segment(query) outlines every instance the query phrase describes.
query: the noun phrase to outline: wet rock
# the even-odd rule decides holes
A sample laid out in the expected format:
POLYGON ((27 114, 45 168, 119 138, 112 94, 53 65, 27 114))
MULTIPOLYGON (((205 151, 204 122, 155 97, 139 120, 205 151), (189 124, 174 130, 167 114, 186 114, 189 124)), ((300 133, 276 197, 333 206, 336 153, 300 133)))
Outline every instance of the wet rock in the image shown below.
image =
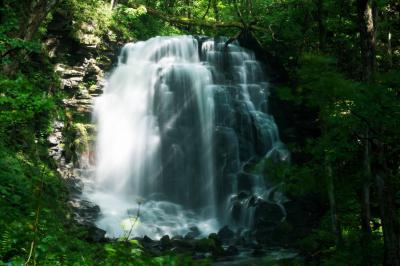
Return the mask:
POLYGON ((153 256, 158 257, 156 256, 161 256, 162 254, 162 252, 158 246, 153 245, 151 246, 146 247, 146 250, 153 256))
POLYGON ((142 242, 147 243, 153 243, 153 240, 149 237, 146 235, 145 235, 142 240, 142 242))
MULTIPOLYGON (((90 95, 88 90, 84 88, 81 89, 77 92, 76 97, 77 99, 88 100, 86 99, 91 99, 91 95, 90 95)), ((88 103, 90 104, 91 102, 89 101, 88 103)), ((86 102, 88 101, 83 101, 86 102)))
POLYGON ((66 79, 74 77, 83 77, 84 75, 84 69, 81 67, 77 67, 69 66, 62 64, 57 64, 55 70, 56 72, 60 74, 63 79, 66 79))
POLYGON ((195 243, 195 250, 199 252, 211 252, 213 249, 215 245, 215 243, 213 239, 205 238, 204 238, 197 240, 195 243))
POLYGON ((59 139, 58 138, 55 134, 51 134, 50 136, 49 134, 48 141, 51 145, 57 145, 59 143, 59 139))
POLYGON ((201 253, 197 252, 193 254, 192 259, 195 260, 201 260, 206 258, 206 255, 203 253, 201 253))
POLYGON ((170 250, 178 253, 182 252, 186 253, 187 252, 191 252, 195 251, 195 242, 191 240, 183 239, 175 239, 171 241, 173 248, 170 250))
POLYGON ((235 201, 237 202, 234 202, 232 207, 231 214, 233 220, 237 222, 240 221, 242 213, 242 203, 241 205, 240 201, 235 201))
POLYGON ((108 240, 105 237, 106 231, 103 230, 93 225, 88 225, 87 228, 87 234, 86 239, 87 241, 96 243, 99 242, 104 242, 108 240))
POLYGON ((238 188, 247 191, 251 191, 253 186, 254 186, 255 179, 257 178, 255 175, 243 172, 242 172, 238 174, 237 179, 238 184, 238 188))
POLYGON ((236 246, 230 245, 226 250, 225 252, 226 256, 235 256, 239 254, 239 251, 237 247, 236 246))
POLYGON ((217 245, 213 247, 211 252, 213 257, 222 257, 226 256, 226 255, 225 251, 221 245, 217 245))
POLYGON ((235 238, 234 244, 240 246, 245 246, 246 244, 246 240, 243 236, 239 236, 235 238))
POLYGON ((176 235, 171 238, 173 240, 183 240, 183 236, 179 235, 176 235))
POLYGON ((216 233, 211 233, 208 238, 208 239, 212 241, 211 252, 213 257, 220 257, 225 255, 225 251, 222 246, 222 242, 221 241, 216 233))
POLYGON ((285 216, 285 214, 281 207, 277 204, 272 203, 264 201, 259 201, 257 204, 255 211, 254 220, 255 218, 255 224, 257 228, 263 227, 266 228, 272 228, 272 229, 281 223, 285 216))
POLYGON ((61 84, 62 82, 62 89, 68 91, 66 92, 72 93, 79 90, 79 86, 83 79, 82 77, 73 77, 66 79, 62 79, 61 84))
POLYGON ((258 257, 266 255, 265 254, 265 250, 261 247, 255 247, 257 248, 253 249, 252 254, 252 256, 258 257))
POLYGON ((53 128, 56 130, 62 130, 60 129, 64 128, 64 123, 60 121, 54 121, 53 124, 53 128))
POLYGON ((258 201, 258 197, 253 195, 254 196, 252 196, 249 198, 247 207, 255 207, 257 205, 258 201))
POLYGON ((83 189, 83 181, 80 179, 76 178, 72 176, 73 177, 70 177, 65 180, 66 184, 67 187, 71 195, 76 195, 76 196, 81 194, 83 189))
POLYGON ((161 248, 164 250, 171 248, 172 246, 171 240, 169 236, 168 235, 164 235, 160 240, 161 248))
POLYGON ((228 242, 233 239, 235 234, 228 226, 225 226, 219 230, 218 234, 217 234, 219 239, 224 243, 228 242))
POLYGON ((147 250, 153 254, 156 255, 160 252, 161 247, 160 246, 160 242, 152 240, 151 238, 146 235, 144 237, 139 240, 140 244, 147 250))
POLYGON ((93 58, 86 60, 86 62, 84 64, 85 72, 84 81, 96 81, 102 77, 103 76, 103 72, 97 64, 96 60, 93 58))
POLYGON ((201 233, 199 229, 195 226, 190 228, 190 232, 187 233, 184 238, 187 239, 193 239, 200 236, 201 233))
POLYGON ((216 233, 211 233, 208 237, 208 239, 212 239, 216 245, 220 245, 222 244, 221 241, 216 233))
POLYGON ((89 201, 77 198, 76 198, 69 200, 69 203, 73 210, 74 211, 75 219, 79 224, 87 224, 94 223, 99 216, 100 212, 100 207, 97 205, 89 201))
POLYGON ((236 233, 235 237, 231 242, 232 245, 244 247, 249 248, 255 248, 253 247, 257 244, 255 241, 254 234, 254 230, 252 229, 248 229, 240 228, 236 233))
POLYGON ((249 193, 246 191, 242 191, 237 195, 237 199, 239 200, 243 200, 249 197, 249 193))

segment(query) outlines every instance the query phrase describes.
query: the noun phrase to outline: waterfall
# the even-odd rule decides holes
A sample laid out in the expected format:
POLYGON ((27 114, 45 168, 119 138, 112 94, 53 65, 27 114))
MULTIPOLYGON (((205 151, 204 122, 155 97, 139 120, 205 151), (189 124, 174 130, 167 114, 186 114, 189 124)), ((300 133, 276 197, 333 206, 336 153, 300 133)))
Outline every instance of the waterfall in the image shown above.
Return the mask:
POLYGON ((204 235, 217 230, 221 222, 227 222, 222 210, 227 198, 243 189, 253 192, 265 189, 263 178, 244 173, 243 162, 268 156, 277 156, 283 160, 287 154, 280 141, 276 124, 267 111, 268 86, 261 66, 255 59, 252 53, 242 48, 236 43, 225 45, 226 39, 196 38, 192 36, 175 36, 171 37, 156 37, 144 42, 126 44, 120 53, 118 65, 109 78, 103 94, 95 100, 94 119, 97 124, 96 155, 96 168, 93 185, 85 188, 85 195, 100 207, 102 215, 96 224, 111 237, 125 236, 132 228, 133 236, 148 236, 158 238, 164 235, 182 235, 196 227, 204 235))

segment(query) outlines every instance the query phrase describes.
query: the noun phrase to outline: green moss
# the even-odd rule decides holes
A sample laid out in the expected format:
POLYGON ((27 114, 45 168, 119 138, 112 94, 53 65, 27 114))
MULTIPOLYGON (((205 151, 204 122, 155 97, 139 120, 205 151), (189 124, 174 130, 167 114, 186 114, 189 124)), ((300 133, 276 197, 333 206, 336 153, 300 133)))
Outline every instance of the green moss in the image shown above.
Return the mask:
POLYGON ((89 150, 89 139, 87 131, 85 125, 81 123, 76 123, 75 125, 74 123, 74 128, 76 131, 76 138, 73 143, 75 146, 75 151, 81 153, 89 150))

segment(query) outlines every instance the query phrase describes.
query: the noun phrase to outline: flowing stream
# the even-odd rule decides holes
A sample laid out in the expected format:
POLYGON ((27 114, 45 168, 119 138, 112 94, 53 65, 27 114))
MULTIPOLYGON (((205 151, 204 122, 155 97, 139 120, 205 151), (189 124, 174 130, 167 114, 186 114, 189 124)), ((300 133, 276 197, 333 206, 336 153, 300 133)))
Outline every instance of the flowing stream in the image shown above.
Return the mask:
MULTIPOLYGON (((156 239, 164 235, 183 235, 195 228, 203 235, 217 231, 221 225, 234 223, 228 198, 243 190, 260 195, 267 191, 262 177, 245 172, 246 162, 273 156, 285 161, 288 154, 280 141, 276 124, 268 112, 268 87, 262 67, 255 59, 254 54, 235 43, 226 45, 226 39, 185 36, 169 37, 156 37, 143 42, 125 44, 120 54, 118 65, 109 78, 103 95, 97 98, 95 103, 94 118, 97 124, 96 157, 96 168, 93 186, 85 186, 85 196, 101 207, 101 217, 96 224, 107 232, 108 237, 126 236, 132 228, 132 236, 149 236, 156 239)), ((243 211, 241 215, 248 224, 252 215, 243 211)))

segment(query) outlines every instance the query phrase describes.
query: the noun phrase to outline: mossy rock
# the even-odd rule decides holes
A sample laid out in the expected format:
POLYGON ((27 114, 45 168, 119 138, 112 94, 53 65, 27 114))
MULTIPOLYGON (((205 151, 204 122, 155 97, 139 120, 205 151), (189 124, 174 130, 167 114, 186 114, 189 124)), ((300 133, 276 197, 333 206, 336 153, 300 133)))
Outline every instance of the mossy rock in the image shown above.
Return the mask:
POLYGON ((213 239, 205 238, 201 238, 203 239, 196 240, 195 245, 196 251, 201 252, 210 252, 214 249, 216 245, 214 240, 213 239))

